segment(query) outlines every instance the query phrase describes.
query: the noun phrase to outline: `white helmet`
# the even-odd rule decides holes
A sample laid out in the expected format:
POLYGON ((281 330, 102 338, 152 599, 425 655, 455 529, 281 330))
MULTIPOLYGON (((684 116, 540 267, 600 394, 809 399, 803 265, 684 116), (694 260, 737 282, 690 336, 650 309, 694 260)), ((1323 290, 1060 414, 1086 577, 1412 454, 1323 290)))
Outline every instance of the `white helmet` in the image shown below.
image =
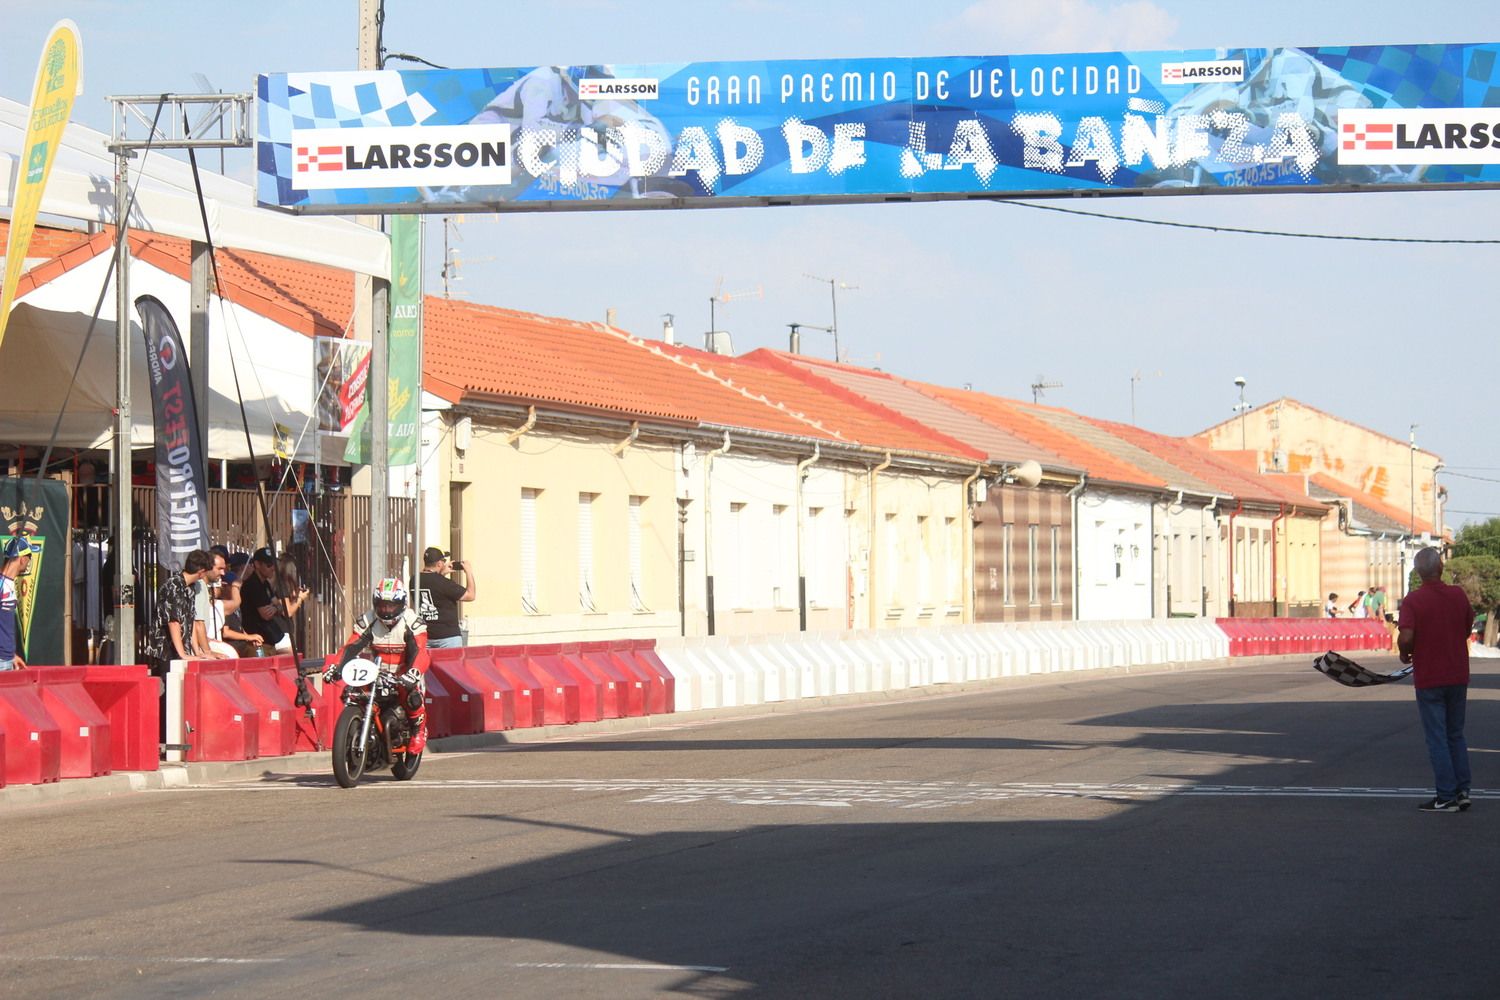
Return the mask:
POLYGON ((384 578, 374 586, 372 606, 375 616, 387 626, 394 625, 401 617, 406 607, 407 595, 405 585, 398 578, 384 578))

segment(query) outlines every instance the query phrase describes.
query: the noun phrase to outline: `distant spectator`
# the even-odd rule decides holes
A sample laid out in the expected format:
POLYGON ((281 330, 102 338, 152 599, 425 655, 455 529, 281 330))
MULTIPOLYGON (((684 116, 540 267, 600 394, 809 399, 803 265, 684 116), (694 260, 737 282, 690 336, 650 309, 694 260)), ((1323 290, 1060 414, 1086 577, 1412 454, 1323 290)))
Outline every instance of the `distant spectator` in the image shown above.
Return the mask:
POLYGON ((180 571, 170 573, 158 591, 155 618, 145 644, 145 653, 156 676, 164 676, 172 660, 195 660, 200 658, 192 649, 193 632, 196 615, 194 587, 207 573, 211 565, 210 555, 205 550, 194 550, 188 554, 180 571))
POLYGON ((21 654, 21 641, 18 623, 19 594, 16 579, 29 573, 33 555, 40 551, 25 535, 16 535, 6 543, 0 563, 0 671, 25 668, 26 664, 21 654))
POLYGON ((1414 686, 1427 748, 1435 780, 1435 797, 1420 804, 1425 812, 1455 812, 1469 809, 1471 776, 1468 749, 1464 731, 1470 671, 1467 638, 1473 627, 1474 611, 1463 589, 1441 581, 1443 561, 1437 548, 1420 549, 1413 563, 1422 583, 1401 604, 1398 642, 1401 662, 1413 665, 1414 686))
POLYGON ((1324 611, 1326 617, 1331 618, 1335 618, 1339 616, 1339 608, 1337 604, 1338 597, 1338 593, 1330 593, 1325 604, 1324 611))
POLYGON ((1353 602, 1349 605, 1348 610, 1353 618, 1365 618, 1367 610, 1365 602, 1365 597, 1366 591, 1360 590, 1353 602))

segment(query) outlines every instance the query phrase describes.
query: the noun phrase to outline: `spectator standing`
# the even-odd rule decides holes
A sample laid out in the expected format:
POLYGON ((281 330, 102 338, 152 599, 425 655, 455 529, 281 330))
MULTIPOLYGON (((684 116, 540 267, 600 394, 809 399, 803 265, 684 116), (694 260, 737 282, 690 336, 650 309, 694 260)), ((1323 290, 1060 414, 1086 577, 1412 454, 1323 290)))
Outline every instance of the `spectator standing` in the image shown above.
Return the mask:
POLYGON ((1366 617, 1365 590, 1360 590, 1357 596, 1349 606, 1348 610, 1352 616, 1357 619, 1366 617))
POLYGON ((1419 806, 1426 812, 1462 811, 1469 809, 1471 775, 1464 726, 1470 673, 1467 640, 1475 616, 1464 590, 1441 581, 1442 559, 1437 549, 1429 547, 1418 552, 1413 562, 1422 584, 1406 596, 1400 607, 1398 642, 1401 662, 1413 665, 1414 686, 1428 752, 1435 779, 1435 797, 1419 806))
POLYGON ((291 619, 306 600, 307 590, 302 587, 294 597, 283 596, 277 576, 277 561, 274 551, 267 546, 255 551, 249 563, 246 578, 240 587, 240 612, 245 631, 259 634, 279 652, 292 652, 290 629, 291 619))
POLYGON ((7 542, 3 551, 3 560, 0 564, 0 670, 23 669, 26 665, 21 654, 21 643, 18 622, 19 591, 16 580, 29 572, 33 555, 40 551, 25 535, 16 535, 7 542))
POLYGON ((155 675, 164 677, 172 660, 195 660, 203 658, 194 652, 192 645, 196 615, 195 585, 207 574, 212 560, 207 552, 195 549, 188 554, 180 571, 170 573, 158 591, 155 616, 144 649, 155 675))
POLYGON ((1324 611, 1325 616, 1329 618, 1336 618, 1339 614, 1339 608, 1337 604, 1338 597, 1338 593, 1330 593, 1325 604, 1324 611))
POLYGON ((427 627, 428 648, 455 648, 463 646, 463 633, 460 625, 459 602, 472 602, 477 594, 477 581, 471 561, 452 562, 449 554, 436 547, 427 547, 423 555, 423 567, 416 584, 418 608, 427 627), (454 571, 462 572, 467 580, 462 585, 451 579, 447 574, 454 571))

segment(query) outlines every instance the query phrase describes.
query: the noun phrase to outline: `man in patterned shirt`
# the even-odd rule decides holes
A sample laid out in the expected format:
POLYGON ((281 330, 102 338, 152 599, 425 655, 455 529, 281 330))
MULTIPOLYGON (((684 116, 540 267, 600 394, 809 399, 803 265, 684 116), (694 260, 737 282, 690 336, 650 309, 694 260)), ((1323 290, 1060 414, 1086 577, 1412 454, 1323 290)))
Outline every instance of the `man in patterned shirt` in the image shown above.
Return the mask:
POLYGON ((194 550, 185 557, 182 570, 171 573, 158 591, 153 627, 148 635, 145 650, 154 675, 164 677, 171 661, 201 659, 192 653, 193 626, 196 619, 195 604, 195 587, 206 575, 212 564, 210 554, 203 550, 194 550))

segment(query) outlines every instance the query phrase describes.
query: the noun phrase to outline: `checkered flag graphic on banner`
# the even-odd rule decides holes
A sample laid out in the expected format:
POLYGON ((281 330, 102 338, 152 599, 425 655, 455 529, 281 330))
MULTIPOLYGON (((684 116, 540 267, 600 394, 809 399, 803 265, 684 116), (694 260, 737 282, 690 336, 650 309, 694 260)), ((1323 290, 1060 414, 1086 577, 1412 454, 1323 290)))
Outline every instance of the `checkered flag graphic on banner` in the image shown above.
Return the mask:
POLYGON ((1390 674, 1382 674, 1365 668, 1336 652, 1330 651, 1313 660, 1314 668, 1336 682, 1351 687, 1363 687, 1389 683, 1403 680, 1412 673, 1412 666, 1406 666, 1390 674))

